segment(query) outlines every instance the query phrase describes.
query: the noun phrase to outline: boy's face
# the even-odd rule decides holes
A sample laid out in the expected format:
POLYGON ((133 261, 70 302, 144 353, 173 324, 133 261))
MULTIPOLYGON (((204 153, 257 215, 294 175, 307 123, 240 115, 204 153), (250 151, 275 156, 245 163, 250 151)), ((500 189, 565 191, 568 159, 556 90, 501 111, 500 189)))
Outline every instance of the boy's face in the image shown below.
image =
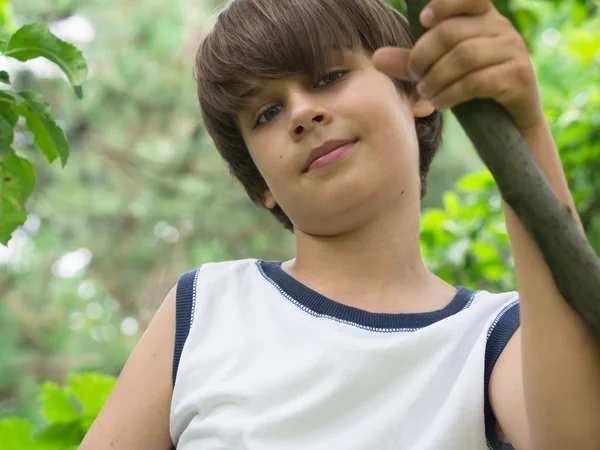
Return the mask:
POLYGON ((431 114, 435 108, 427 101, 413 102, 399 92, 391 79, 373 67, 369 54, 361 51, 348 51, 331 65, 316 84, 306 76, 300 75, 278 80, 268 80, 260 94, 250 100, 250 106, 239 114, 238 120, 242 134, 252 158, 269 187, 265 197, 265 205, 270 208, 278 204, 289 217, 296 228, 307 234, 330 235, 347 231, 407 202, 419 201, 420 192, 418 143, 413 119, 431 114), (327 141, 340 139, 359 140, 339 159, 321 168, 305 171, 306 161, 312 150, 327 141))

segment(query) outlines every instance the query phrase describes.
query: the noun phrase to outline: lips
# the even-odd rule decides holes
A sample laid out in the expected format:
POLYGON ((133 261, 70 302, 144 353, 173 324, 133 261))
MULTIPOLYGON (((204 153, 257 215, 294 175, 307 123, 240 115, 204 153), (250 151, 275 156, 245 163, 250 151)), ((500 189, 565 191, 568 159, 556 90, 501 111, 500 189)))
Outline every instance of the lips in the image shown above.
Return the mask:
POLYGON ((307 172, 312 163, 316 160, 328 154, 345 145, 354 143, 359 140, 356 138, 351 139, 345 139, 331 140, 327 141, 319 147, 315 147, 310 153, 306 161, 304 168, 304 172, 307 172))

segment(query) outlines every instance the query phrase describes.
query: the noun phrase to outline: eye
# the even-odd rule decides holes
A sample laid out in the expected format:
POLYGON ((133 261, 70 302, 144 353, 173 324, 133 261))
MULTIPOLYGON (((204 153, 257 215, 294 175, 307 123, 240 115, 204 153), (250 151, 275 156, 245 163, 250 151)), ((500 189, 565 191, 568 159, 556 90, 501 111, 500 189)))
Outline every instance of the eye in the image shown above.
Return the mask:
POLYGON ((271 120, 275 117, 278 112, 274 109, 280 107, 280 105, 276 105, 278 106, 272 106, 263 111, 258 118, 255 124, 255 126, 261 125, 271 120), (267 119, 263 122, 262 120, 263 118, 267 119))
POLYGON ((340 70, 336 71, 328 72, 317 84, 318 87, 323 86, 319 84, 322 82, 320 81, 325 81, 325 85, 327 85, 331 84, 335 82, 348 72, 348 70, 340 70))
MULTIPOLYGON (((329 72, 322 78, 319 81, 315 86, 317 87, 321 87, 333 84, 350 71, 348 70, 338 70, 329 72), (324 85, 319 84, 323 81, 325 81, 324 85)), ((265 124, 271 120, 277 115, 280 110, 276 110, 276 108, 281 108, 281 105, 269 107, 260 114, 255 123, 254 127, 260 126, 265 124)))

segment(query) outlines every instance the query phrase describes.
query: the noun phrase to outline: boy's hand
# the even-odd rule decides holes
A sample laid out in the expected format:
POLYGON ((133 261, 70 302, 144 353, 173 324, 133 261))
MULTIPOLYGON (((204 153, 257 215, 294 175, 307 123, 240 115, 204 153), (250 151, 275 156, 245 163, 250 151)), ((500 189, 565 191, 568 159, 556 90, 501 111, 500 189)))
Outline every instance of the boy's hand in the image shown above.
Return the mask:
POLYGON ((543 117, 534 71, 524 41, 508 19, 501 15, 490 0, 432 0, 421 13, 420 21, 428 30, 417 42, 412 50, 394 47, 378 49, 373 56, 373 62, 376 68, 396 78, 419 81, 418 89, 422 96, 429 98, 437 109, 449 108, 474 98, 493 98, 508 110, 520 131, 524 132, 536 126, 543 117), (432 12, 432 17, 427 15, 428 10, 432 12))

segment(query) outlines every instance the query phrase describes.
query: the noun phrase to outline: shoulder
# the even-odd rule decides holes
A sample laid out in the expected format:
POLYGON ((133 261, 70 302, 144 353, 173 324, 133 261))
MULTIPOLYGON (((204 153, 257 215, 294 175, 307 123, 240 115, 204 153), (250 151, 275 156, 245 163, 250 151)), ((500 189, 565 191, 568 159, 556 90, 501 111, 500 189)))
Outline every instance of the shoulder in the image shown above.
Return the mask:
POLYGON ((502 305, 511 305, 519 302, 519 294, 517 291, 495 292, 491 292, 486 290, 480 289, 482 290, 474 290, 475 298, 480 301, 491 302, 495 305, 501 306, 502 305))
POLYGON ((502 442, 509 441, 515 448, 527 448, 528 431, 525 412, 522 382, 520 314, 519 294, 515 291, 498 294, 481 291, 482 300, 495 302, 497 306, 491 319, 487 334, 485 361, 485 412, 486 434, 492 448, 500 448, 502 442))
POLYGON ((522 366, 521 328, 519 328, 512 336, 499 357, 491 374, 489 385, 489 392, 490 404, 495 416, 499 438, 510 442, 518 449, 528 449, 529 432, 525 407, 522 366))
POLYGON ((176 287, 176 307, 177 313, 180 313, 182 308, 186 310, 193 306, 194 303, 197 299, 198 289, 207 285, 215 285, 223 287, 222 282, 229 278, 235 279, 236 277, 240 277, 249 272, 256 274, 260 267, 261 260, 254 258, 246 258, 248 259, 233 260, 214 262, 208 262, 180 275, 176 287))
POLYGON ((515 335, 520 325, 520 304, 519 295, 517 291, 495 294, 485 291, 478 291, 476 295, 478 301, 484 303, 489 307, 489 311, 485 350, 485 387, 487 392, 489 383, 493 372, 501 356, 515 335))
POLYGON ((260 265, 261 260, 254 258, 246 258, 248 259, 231 260, 215 262, 206 262, 191 270, 180 275, 177 285, 177 296, 178 302, 190 300, 194 291, 197 287, 199 280, 203 283, 213 283, 222 281, 223 278, 241 276, 249 270, 255 272, 260 265))
POLYGON ((488 306, 487 327, 485 354, 485 375, 486 391, 492 374, 499 360, 500 356, 505 350, 508 344, 515 335, 520 325, 520 304, 519 295, 516 291, 501 293, 491 293, 487 291, 477 291, 475 296, 478 301, 488 306))
POLYGON ((81 444, 80 449, 97 449, 101 448, 128 449, 132 448, 163 449, 172 447, 169 431, 169 414, 172 395, 172 387, 170 381, 170 363, 173 353, 173 335, 175 308, 175 290, 173 289, 165 298, 157 312, 127 361, 110 395, 81 444))
POLYGON ((245 259, 230 260, 211 262, 207 262, 182 275, 183 276, 194 274, 205 279, 208 277, 214 277, 222 275, 241 275, 243 272, 248 270, 255 271, 257 267, 261 267, 262 260, 255 258, 247 258, 245 259))
POLYGON ((195 314, 198 303, 203 301, 207 293, 215 290, 222 292, 228 287, 232 286, 232 281, 238 280, 248 271, 255 273, 257 264, 260 260, 252 258, 205 263, 181 275, 178 280, 173 298, 175 320, 174 345, 172 372, 172 382, 174 387, 182 354, 194 321, 195 314))

